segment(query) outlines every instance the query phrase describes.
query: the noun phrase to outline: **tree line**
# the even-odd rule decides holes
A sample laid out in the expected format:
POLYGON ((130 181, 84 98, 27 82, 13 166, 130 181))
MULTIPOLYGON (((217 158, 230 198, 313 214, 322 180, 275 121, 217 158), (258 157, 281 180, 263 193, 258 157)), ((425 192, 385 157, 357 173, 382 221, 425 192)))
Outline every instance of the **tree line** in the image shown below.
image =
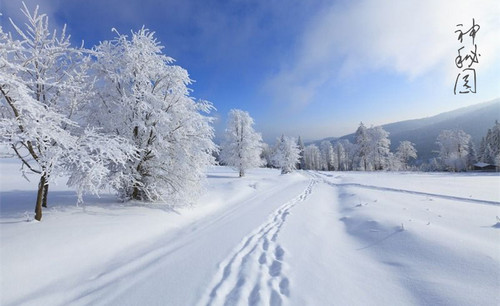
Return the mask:
POLYGON ((323 140, 320 145, 312 144, 305 146, 300 136, 296 139, 284 136, 279 137, 274 145, 263 143, 261 135, 253 130, 253 120, 248 113, 240 110, 231 110, 226 135, 219 160, 223 164, 231 166, 240 170, 240 176, 244 175, 245 170, 249 168, 263 166, 282 169, 282 173, 288 173, 296 169, 327 171, 377 171, 381 170, 392 171, 462 171, 473 170, 476 163, 480 162, 495 165, 500 165, 500 124, 498 120, 482 139, 479 151, 475 148, 470 135, 459 129, 441 131, 436 140, 436 157, 426 162, 416 164, 418 155, 414 144, 409 141, 400 141, 395 153, 390 151, 390 144, 389 133, 379 126, 368 128, 361 122, 355 133, 355 142, 351 143, 348 139, 333 141, 323 140))

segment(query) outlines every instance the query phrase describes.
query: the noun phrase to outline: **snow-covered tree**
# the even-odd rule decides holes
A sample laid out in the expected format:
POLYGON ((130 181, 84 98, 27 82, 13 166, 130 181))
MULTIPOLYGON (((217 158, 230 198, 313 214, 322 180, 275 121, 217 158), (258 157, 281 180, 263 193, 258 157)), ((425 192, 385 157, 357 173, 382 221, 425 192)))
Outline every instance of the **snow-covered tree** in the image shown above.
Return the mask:
POLYGON ((298 139, 297 144, 300 151, 300 156, 299 160, 298 169, 303 169, 305 168, 304 155, 304 149, 305 147, 301 137, 299 135, 298 139))
POLYGON ((409 141, 401 141, 397 149, 396 156, 396 157, 400 162, 403 169, 406 170, 408 166, 408 161, 411 159, 416 159, 417 157, 417 151, 414 147, 413 143, 409 141))
POLYGON ((346 170, 345 164, 345 151, 343 146, 341 142, 337 141, 334 145, 333 148, 334 153, 335 151, 334 160, 335 168, 337 171, 341 171, 346 170))
POLYGON ((300 150, 296 141, 294 138, 288 137, 282 135, 277 141, 272 159, 274 166, 280 169, 282 174, 286 174, 291 172, 296 169, 296 165, 299 163, 300 157, 300 150))
POLYGON ((368 140, 369 144, 368 159, 370 163, 374 170, 381 170, 386 169, 389 163, 390 153, 390 141, 388 137, 389 133, 384 130, 381 126, 377 126, 368 129, 368 140))
POLYGON ((486 136, 482 139, 479 152, 478 153, 478 159, 483 162, 493 164, 495 164, 495 159, 500 153, 500 122, 496 121, 494 126, 488 130, 486 136))
POLYGON ((498 154, 495 158, 494 162, 496 163, 494 163, 498 168, 500 164, 500 154, 498 154))
POLYGON ((143 28, 129 36, 117 33, 115 40, 101 42, 95 49, 95 62, 93 69, 97 76, 95 109, 90 114, 94 124, 106 132, 128 140, 138 158, 129 160, 124 169, 114 169, 112 175, 121 177, 121 183, 118 188, 121 198, 147 201, 168 200, 171 204, 179 201, 188 202, 194 199, 200 189, 200 180, 204 177, 206 167, 215 161, 213 153, 217 148, 212 140, 214 133, 211 123, 213 119, 207 116, 213 108, 212 104, 206 101, 196 101, 191 97, 188 85, 192 82, 186 70, 179 66, 173 64, 174 60, 162 53, 163 46, 156 39, 153 32, 143 28))
POLYGON ((273 166, 272 155, 273 157, 274 151, 274 147, 266 143, 262 143, 262 145, 261 160, 263 161, 263 165, 268 168, 272 168, 273 166))
POLYGON ((467 166, 467 170, 473 170, 474 166, 474 164, 478 162, 477 154, 475 145, 472 140, 472 137, 469 141, 468 145, 469 151, 467 156, 467 160, 466 162, 467 166))
POLYGON ((321 170, 321 154, 319 148, 315 145, 309 145, 305 147, 304 152, 305 169, 312 170, 321 170))
POLYGON ((431 158, 428 162, 421 164, 419 168, 421 172, 422 171, 427 172, 440 171, 444 170, 443 167, 443 166, 438 159, 439 158, 431 158))
POLYGON ((470 150, 469 145, 471 136, 466 133, 462 130, 455 129, 457 130, 445 130, 441 131, 437 138, 437 143, 439 147, 439 157, 443 165, 450 171, 462 171, 466 169, 468 165, 467 163, 470 150))
POLYGON ((358 151, 357 152, 357 159, 358 157, 360 168, 361 166, 364 171, 368 170, 368 161, 370 150, 370 136, 367 129, 361 121, 359 128, 358 126, 358 128, 355 133, 355 137, 358 151))
POLYGON ((23 174, 33 173, 40 176, 35 211, 35 219, 40 220, 42 216, 42 206, 47 206, 49 182, 56 177, 62 175, 73 175, 72 171, 77 168, 81 170, 78 174, 79 179, 70 180, 69 184, 75 186, 79 192, 80 199, 83 192, 89 188, 95 191, 104 183, 101 176, 108 171, 98 165, 113 164, 117 167, 132 155, 116 149, 112 144, 122 145, 122 140, 114 138, 108 138, 90 129, 85 129, 81 122, 81 108, 90 102, 88 91, 92 83, 87 73, 89 59, 84 49, 72 47, 64 27, 60 34, 49 30, 48 19, 46 15, 38 13, 38 7, 31 14, 24 4, 23 13, 27 19, 25 31, 11 21, 16 33, 7 35, 0 27, 0 100, 1 104, 0 141, 11 148, 14 156, 21 160, 23 174), (109 153, 106 157, 100 153, 109 153))
POLYGON ((254 121, 250 116, 248 112, 236 109, 232 109, 229 113, 227 125, 225 132, 225 140, 222 145, 220 157, 222 162, 227 165, 236 168, 239 172, 239 176, 243 177, 247 169, 262 166, 263 162, 260 156, 262 149, 262 136, 253 129, 254 121))
POLYGON ((353 170, 355 166, 355 162, 357 161, 358 146, 352 143, 347 139, 338 140, 335 146, 337 154, 340 165, 340 170, 345 171, 353 170))
POLYGON ((334 162, 335 156, 334 155, 333 147, 330 141, 325 140, 320 143, 321 162, 322 164, 321 168, 324 170, 329 171, 334 169, 334 162))

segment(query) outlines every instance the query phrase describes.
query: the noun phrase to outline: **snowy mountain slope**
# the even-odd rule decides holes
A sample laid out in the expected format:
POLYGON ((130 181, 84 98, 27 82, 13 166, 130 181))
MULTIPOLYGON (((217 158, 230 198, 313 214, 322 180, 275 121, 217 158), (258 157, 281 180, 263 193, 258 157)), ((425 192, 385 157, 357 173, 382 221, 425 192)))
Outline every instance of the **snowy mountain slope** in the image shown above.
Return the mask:
MULTIPOLYGON (((209 170, 205 194, 195 207, 171 210, 152 205, 119 204, 110 195, 89 199, 85 208, 74 207, 74 196, 65 191, 55 191, 51 198, 52 203, 42 222, 26 222, 24 203, 35 191, 12 191, 21 187, 17 174, 8 175, 8 182, 2 182, 0 194, 0 305, 325 305, 423 305, 498 305, 500 301, 500 251, 498 243, 500 234, 496 216, 500 216, 499 176, 495 174, 463 174, 299 172, 281 176, 277 170, 252 169, 245 178, 238 179, 236 172, 220 166, 209 170)), ((1 163, 3 180, 7 169, 1 163)))

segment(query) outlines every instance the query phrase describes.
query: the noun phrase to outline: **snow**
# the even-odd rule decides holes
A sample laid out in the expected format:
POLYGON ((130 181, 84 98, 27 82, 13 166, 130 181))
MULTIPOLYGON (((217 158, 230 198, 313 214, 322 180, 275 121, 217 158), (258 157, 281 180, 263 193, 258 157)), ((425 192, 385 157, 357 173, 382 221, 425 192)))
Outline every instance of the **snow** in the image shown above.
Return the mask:
POLYGON ((244 178, 238 178, 238 172, 225 167, 213 167, 208 170, 204 194, 194 205, 174 210, 159 204, 119 203, 112 194, 87 197, 85 206, 76 207, 76 194, 60 184, 50 188, 49 205, 41 222, 27 220, 26 211, 32 215, 37 183, 28 183, 18 174, 19 164, 0 162, 0 305, 7 305, 348 305, 499 305, 500 259, 498 220, 500 213, 499 175, 494 173, 458 173, 326 172, 300 171, 281 176, 279 170, 250 169, 244 178))

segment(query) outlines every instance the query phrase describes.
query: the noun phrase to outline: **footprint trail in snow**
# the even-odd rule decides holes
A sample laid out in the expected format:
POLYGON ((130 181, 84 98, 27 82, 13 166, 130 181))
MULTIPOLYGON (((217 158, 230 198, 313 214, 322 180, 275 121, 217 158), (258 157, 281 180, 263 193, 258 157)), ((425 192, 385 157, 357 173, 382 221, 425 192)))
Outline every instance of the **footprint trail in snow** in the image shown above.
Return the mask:
POLYGON ((298 196, 283 205, 269 217, 268 221, 245 238, 231 255, 219 265, 219 269, 207 292, 203 297, 198 305, 208 305, 212 306, 219 305, 281 305, 290 295, 290 287, 289 280, 285 274, 285 265, 284 261, 285 251, 277 240, 280 231, 291 209, 299 203, 307 199, 317 181, 312 179, 307 188, 298 196))

